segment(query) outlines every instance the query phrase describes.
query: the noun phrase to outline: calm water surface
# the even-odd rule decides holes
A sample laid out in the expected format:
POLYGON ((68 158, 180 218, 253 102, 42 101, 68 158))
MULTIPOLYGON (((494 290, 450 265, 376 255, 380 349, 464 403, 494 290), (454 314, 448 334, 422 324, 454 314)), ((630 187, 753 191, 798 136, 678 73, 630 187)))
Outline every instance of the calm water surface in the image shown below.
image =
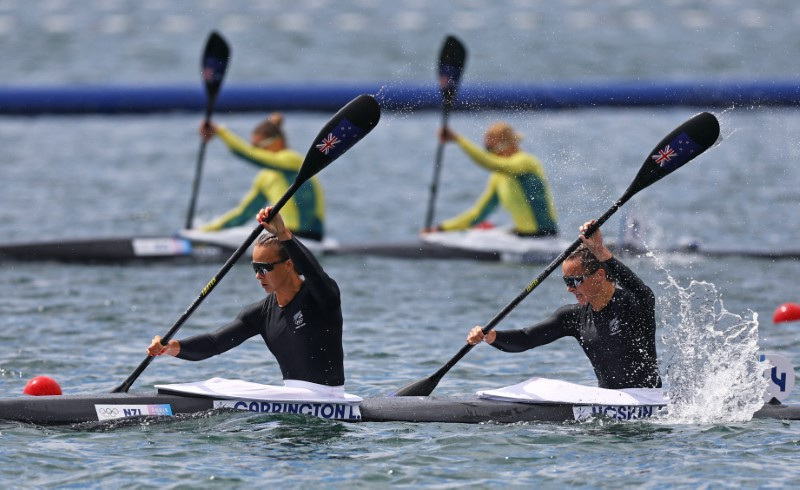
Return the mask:
MULTIPOLYGON (((795 3, 719 1, 700 7, 676 0, 655 11, 636 2, 462 2, 454 4, 301 1, 291 7, 207 1, 187 10, 167 2, 97 1, 92 5, 67 0, 43 2, 37 10, 24 2, 0 1, 0 29, 7 83, 193 83, 200 47, 210 28, 222 29, 235 49, 229 78, 238 82, 330 80, 427 80, 444 33, 460 34, 471 50, 467 74, 476 81, 736 77, 796 78, 798 13, 795 3)), ((626 424, 597 421, 580 424, 354 424, 242 414, 190 417, 179 420, 49 428, 0 422, 0 482, 26 487, 250 487, 277 481, 286 486, 439 487, 479 486, 614 487, 787 486, 799 484, 797 423, 750 419, 748 411, 697 402, 679 418, 626 424)), ((184 222, 196 156, 199 113, 153 116, 0 118, 0 241, 173 233, 184 222)), ((67 393, 108 391, 125 379, 143 358, 149 338, 167 331, 220 265, 119 267, 52 264, 1 264, 0 269, 0 394, 18 396, 29 378, 43 373, 55 377, 67 393)), ((347 390, 363 396, 383 395, 433 372, 458 351, 470 326, 487 322, 531 281, 544 266, 440 261, 408 261, 362 257, 324 257, 323 265, 341 286, 344 301, 347 390)), ((800 116, 796 109, 737 108, 717 112, 725 140, 694 162, 638 195, 623 208, 646 218, 648 243, 655 248, 693 240, 716 248, 797 248, 800 173, 797 169, 800 116)), ((799 299, 800 264, 792 260, 696 259, 656 252, 649 257, 626 260, 659 295, 659 351, 665 364, 686 360, 700 391, 748 379, 746 363, 728 379, 714 378, 718 366, 750 350, 781 353, 797 363, 798 325, 771 323, 777 305, 799 299), (699 305, 712 304, 714 315, 681 319, 688 291, 699 305), (734 315, 734 325, 755 325, 743 339, 726 340, 725 312, 734 315), (711 362, 687 346, 715 346, 711 362)), ((526 136, 523 146, 541 158, 546 167, 565 235, 605 211, 625 190, 656 142, 698 109, 587 111, 453 114, 452 128, 476 139, 493 120, 508 119, 526 136)), ((344 243, 414 238, 424 219, 439 114, 385 114, 378 128, 320 175, 327 192, 330 235, 344 243)), ((575 343, 566 339, 532 352, 511 355, 480 345, 442 380, 435 394, 456 396, 541 376, 595 384, 591 367, 575 343)), ((155 383, 193 381, 219 376, 280 384, 279 370, 258 339, 202 364, 159 358, 140 377, 133 390, 147 390, 155 383)), ((198 210, 206 220, 234 206, 254 175, 216 143, 209 144, 198 210)), ((236 265, 178 334, 178 338, 215 328, 262 295, 248 268, 236 265)), ((478 196, 487 176, 454 148, 446 149, 437 213, 442 219, 464 209, 478 196)), ((526 326, 572 300, 557 280, 546 281, 505 319, 499 328, 526 326)), ((291 113, 285 119, 290 144, 303 154, 330 115, 291 113)), ((260 115, 219 114, 217 120, 246 135, 260 115)), ((759 391, 742 390, 727 396, 751 403, 759 391)), ((617 237, 621 215, 604 226, 606 236, 617 237)))

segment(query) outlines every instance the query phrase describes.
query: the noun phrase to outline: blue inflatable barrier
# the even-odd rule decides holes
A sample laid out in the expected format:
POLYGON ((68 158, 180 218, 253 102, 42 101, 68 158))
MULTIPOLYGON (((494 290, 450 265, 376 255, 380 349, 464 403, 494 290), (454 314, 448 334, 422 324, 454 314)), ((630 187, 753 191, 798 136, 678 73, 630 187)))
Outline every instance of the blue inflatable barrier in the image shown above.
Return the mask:
MULTIPOLYGON (((535 85, 531 84, 465 84, 460 90, 454 108, 460 110, 505 109, 574 109, 604 107, 666 107, 673 106, 718 107, 755 106, 796 106, 800 104, 800 81, 700 81, 661 83, 640 81, 585 84, 535 85)), ((33 115, 37 114, 142 113, 173 111, 201 112, 205 106, 205 96, 202 85, 181 86, 100 86, 0 87, 0 114, 33 115)), ((347 83, 324 85, 286 83, 267 85, 223 85, 216 106, 217 112, 313 111, 334 112, 357 95, 364 93, 375 95, 384 110, 402 110, 407 111, 440 109, 442 101, 437 84, 413 84, 347 83)))

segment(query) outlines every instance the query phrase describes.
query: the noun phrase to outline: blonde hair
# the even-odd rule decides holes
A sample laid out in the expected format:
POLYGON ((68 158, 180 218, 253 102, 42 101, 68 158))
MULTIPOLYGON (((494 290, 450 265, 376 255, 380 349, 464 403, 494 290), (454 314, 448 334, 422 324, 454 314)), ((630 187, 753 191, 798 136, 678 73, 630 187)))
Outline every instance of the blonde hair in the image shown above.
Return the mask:
POLYGON ((270 138, 278 138, 284 141, 286 145, 286 139, 282 129, 283 119, 283 115, 278 112, 274 112, 254 128, 253 133, 260 136, 265 139, 270 138))
POLYGON ((509 144, 508 143, 516 144, 524 138, 520 133, 515 132, 510 124, 503 122, 496 122, 489 127, 486 132, 486 136, 493 136, 499 139, 501 143, 509 144))

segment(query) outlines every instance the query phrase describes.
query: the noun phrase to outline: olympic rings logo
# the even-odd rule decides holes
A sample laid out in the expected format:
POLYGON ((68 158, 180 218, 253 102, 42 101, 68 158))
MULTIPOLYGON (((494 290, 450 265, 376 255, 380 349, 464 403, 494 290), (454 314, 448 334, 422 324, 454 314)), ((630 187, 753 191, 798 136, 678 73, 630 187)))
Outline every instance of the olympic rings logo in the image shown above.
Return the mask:
POLYGON ((114 416, 119 414, 119 410, 117 408, 113 407, 103 407, 101 408, 97 408, 97 413, 101 415, 114 416))

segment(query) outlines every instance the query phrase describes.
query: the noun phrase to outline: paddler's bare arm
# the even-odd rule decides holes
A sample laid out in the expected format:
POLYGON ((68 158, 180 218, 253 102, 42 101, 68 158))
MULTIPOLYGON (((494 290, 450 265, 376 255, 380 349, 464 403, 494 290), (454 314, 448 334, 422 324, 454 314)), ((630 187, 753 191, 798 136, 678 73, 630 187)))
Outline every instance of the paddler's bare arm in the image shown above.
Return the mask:
POLYGON ((147 354, 150 356, 157 356, 165 354, 173 356, 177 356, 180 351, 180 344, 178 340, 170 340, 165 347, 161 342, 162 336, 155 336, 147 350, 147 354))

